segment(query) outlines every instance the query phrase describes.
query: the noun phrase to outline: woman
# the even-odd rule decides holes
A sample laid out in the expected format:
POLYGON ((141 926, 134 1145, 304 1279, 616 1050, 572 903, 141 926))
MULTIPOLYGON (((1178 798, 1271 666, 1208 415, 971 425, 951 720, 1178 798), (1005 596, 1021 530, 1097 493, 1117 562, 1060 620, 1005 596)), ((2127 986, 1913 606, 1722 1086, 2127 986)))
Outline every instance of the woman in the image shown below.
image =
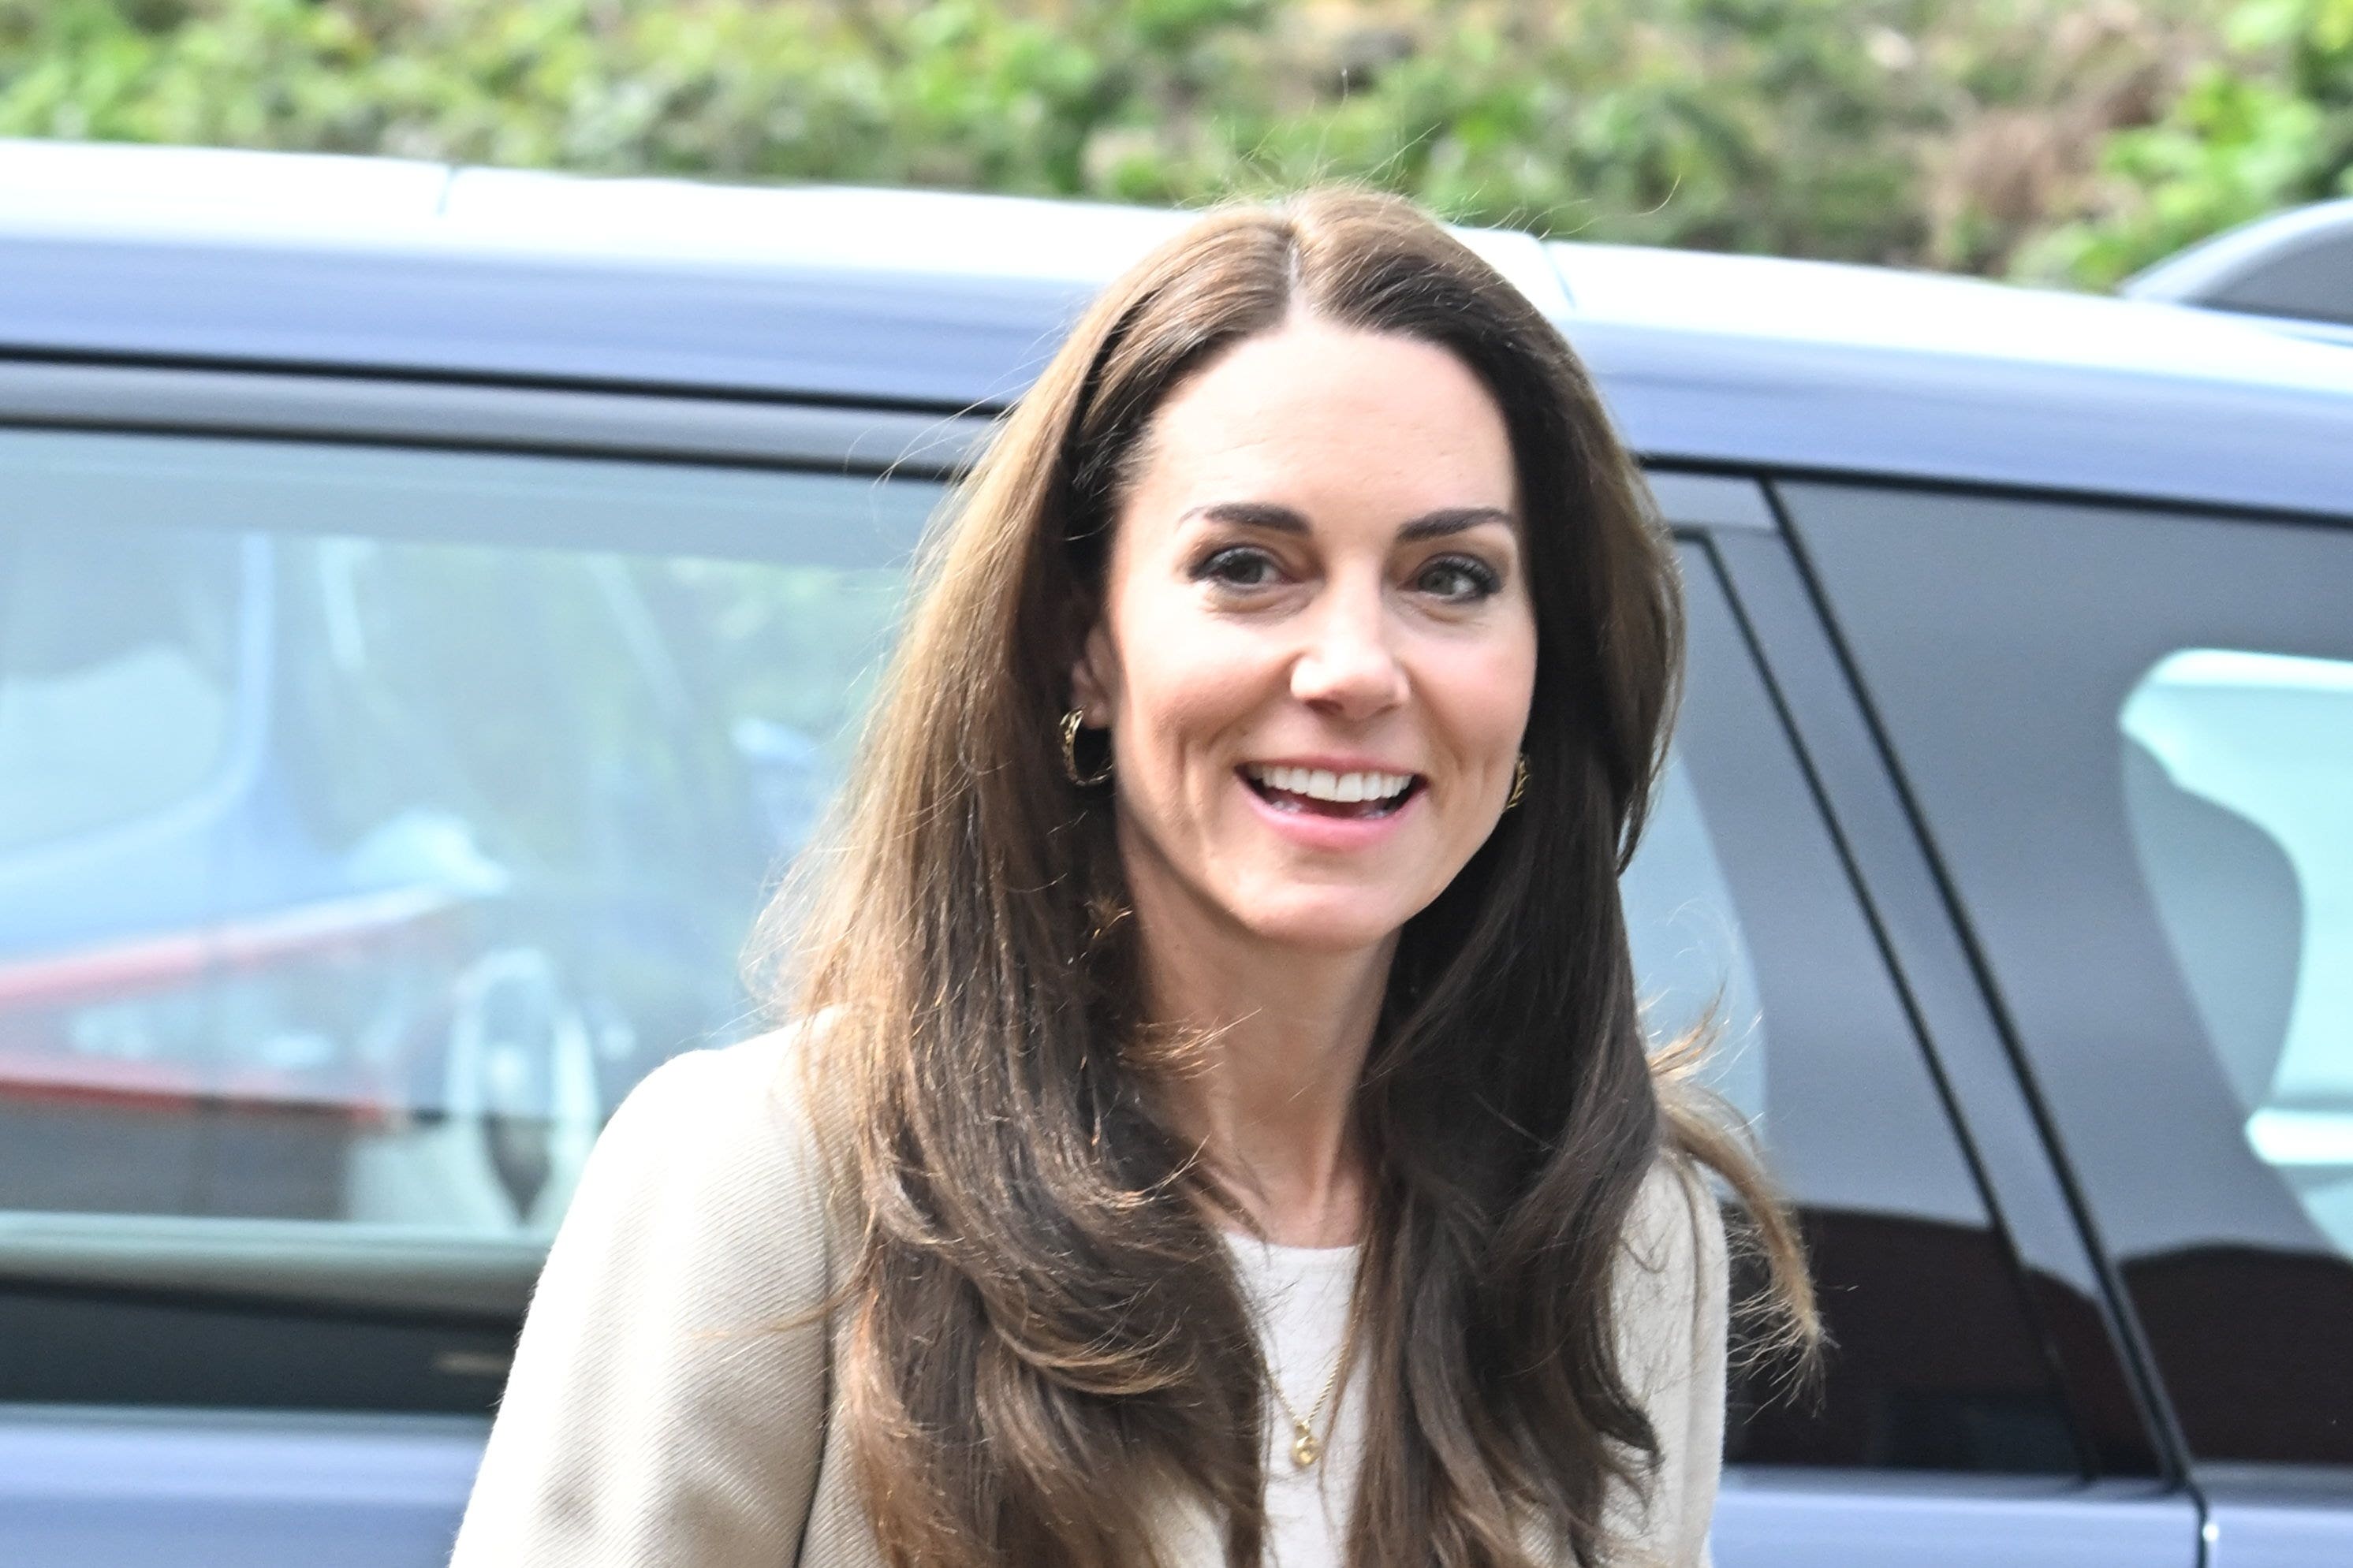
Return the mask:
POLYGON ((1206 216, 1113 284, 1074 331, 967 485, 937 549, 797 931, 801 1029, 670 1063, 633 1093, 604 1136, 545 1268, 458 1549, 460 1564, 1575 1564, 1704 1562, 1723 1419, 1725 1241, 1696 1165, 1727 1177, 1761 1220, 1784 1325, 1802 1338, 1811 1315, 1793 1243, 1746 1156, 1645 1054, 1616 881, 1641 824, 1680 669, 1680 605, 1672 555, 1589 384, 1556 331, 1488 267, 1401 201, 1330 191, 1206 216))

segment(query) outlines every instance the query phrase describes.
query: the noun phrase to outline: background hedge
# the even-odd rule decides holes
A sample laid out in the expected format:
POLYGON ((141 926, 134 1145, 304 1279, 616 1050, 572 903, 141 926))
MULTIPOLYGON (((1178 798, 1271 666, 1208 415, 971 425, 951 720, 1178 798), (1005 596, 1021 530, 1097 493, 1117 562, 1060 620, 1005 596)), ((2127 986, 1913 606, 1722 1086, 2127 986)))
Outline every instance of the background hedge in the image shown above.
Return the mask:
POLYGON ((0 0, 0 134, 359 152, 586 171, 931 185, 1181 204, 1321 176, 1347 175, 1416 195, 1454 217, 1583 237, 1924 265, 2100 287, 2194 238, 2278 205, 2353 190, 2353 0, 1141 0, 1126 5, 1015 0, 0 0))

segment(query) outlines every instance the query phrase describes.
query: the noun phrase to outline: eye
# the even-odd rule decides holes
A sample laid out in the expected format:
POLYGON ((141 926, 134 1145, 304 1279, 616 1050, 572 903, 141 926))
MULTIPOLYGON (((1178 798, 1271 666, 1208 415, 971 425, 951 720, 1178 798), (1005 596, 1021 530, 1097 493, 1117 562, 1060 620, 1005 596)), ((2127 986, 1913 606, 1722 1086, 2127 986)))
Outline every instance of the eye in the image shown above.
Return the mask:
POLYGON ((1198 581, 1208 581, 1229 588, 1259 588, 1271 585, 1281 578, 1281 564, 1268 551, 1250 546, 1231 546, 1213 552, 1196 565, 1191 575, 1198 581))
POLYGON ((1472 603, 1491 596, 1501 588, 1501 575, 1486 563, 1467 555, 1442 555, 1424 563, 1412 581, 1415 588, 1451 603, 1472 603))

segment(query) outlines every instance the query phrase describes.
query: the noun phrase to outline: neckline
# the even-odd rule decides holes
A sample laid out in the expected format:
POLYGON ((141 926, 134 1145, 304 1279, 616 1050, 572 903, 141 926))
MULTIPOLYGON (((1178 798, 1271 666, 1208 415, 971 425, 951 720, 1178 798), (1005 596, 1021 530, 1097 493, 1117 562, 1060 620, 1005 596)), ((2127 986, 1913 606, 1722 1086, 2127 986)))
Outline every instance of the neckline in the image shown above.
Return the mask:
POLYGON ((1219 1234, 1230 1251, 1246 1255, 1254 1252, 1274 1260, 1285 1260, 1300 1266, 1318 1265, 1334 1266, 1345 1261, 1354 1262, 1362 1253, 1362 1243, 1349 1243, 1328 1247, 1309 1247, 1272 1242, 1252 1235, 1220 1228, 1219 1234))

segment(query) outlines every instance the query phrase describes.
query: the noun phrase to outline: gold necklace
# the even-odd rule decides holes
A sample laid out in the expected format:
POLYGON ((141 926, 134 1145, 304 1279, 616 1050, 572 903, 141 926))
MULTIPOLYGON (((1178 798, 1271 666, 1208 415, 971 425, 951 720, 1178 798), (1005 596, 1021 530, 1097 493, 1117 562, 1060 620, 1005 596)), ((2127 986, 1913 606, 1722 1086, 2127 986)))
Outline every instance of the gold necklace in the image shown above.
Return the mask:
POLYGON ((1348 1362, 1353 1323, 1348 1335, 1345 1335, 1332 1371, 1312 1410, 1303 1418, 1283 1391, 1262 1350, 1260 1357, 1269 1387, 1280 1403, 1294 1431, 1290 1451, 1294 1468, 1304 1471, 1317 1463, 1324 1451, 1324 1439, 1316 1436, 1315 1426, 1337 1387, 1348 1362))

